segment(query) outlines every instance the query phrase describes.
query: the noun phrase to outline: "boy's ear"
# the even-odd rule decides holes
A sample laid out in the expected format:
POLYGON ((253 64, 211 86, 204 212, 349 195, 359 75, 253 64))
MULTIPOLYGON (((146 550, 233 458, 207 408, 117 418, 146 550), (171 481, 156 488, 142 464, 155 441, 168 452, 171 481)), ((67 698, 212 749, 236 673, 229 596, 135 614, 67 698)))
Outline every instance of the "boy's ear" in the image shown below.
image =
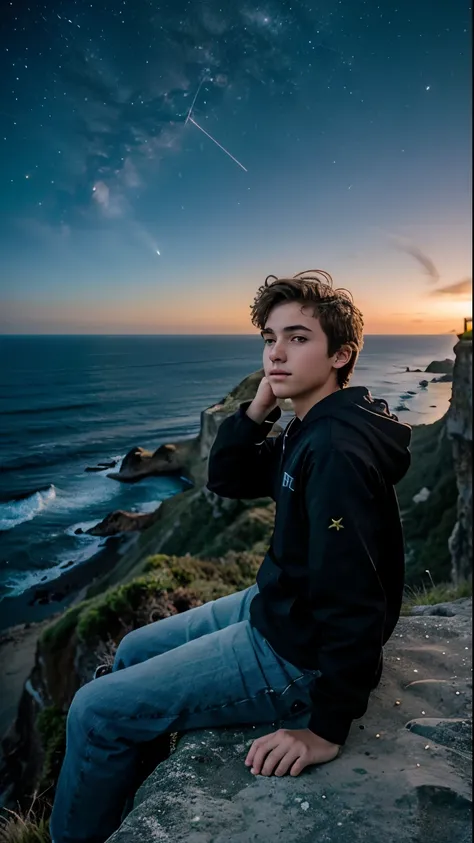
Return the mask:
POLYGON ((339 369, 346 365, 351 359, 352 354, 353 350, 350 345, 343 345, 333 356, 333 367, 339 369))

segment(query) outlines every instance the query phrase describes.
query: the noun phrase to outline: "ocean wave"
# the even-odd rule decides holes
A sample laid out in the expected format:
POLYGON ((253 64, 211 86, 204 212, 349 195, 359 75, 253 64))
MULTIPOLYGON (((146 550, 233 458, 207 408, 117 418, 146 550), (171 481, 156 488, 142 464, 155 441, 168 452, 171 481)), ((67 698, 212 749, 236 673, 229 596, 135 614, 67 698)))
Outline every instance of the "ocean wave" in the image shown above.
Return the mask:
MULTIPOLYGON (((71 458, 90 460, 95 460, 100 458, 101 452, 97 445, 92 449, 90 444, 82 447, 71 447, 70 443, 59 444, 55 447, 49 448, 49 451, 42 448, 40 453, 26 456, 13 457, 10 461, 6 461, 0 464, 0 474, 6 474, 33 469, 62 465, 70 461, 71 458)), ((42 442, 43 446, 49 444, 42 442)), ((109 458, 104 458, 106 462, 109 458)), ((116 466, 114 470, 118 470, 116 466)))
POLYGON ((84 521, 78 522, 68 527, 64 530, 65 534, 73 537, 78 540, 97 541, 97 537, 92 536, 86 532, 89 528, 93 527, 100 523, 101 519, 94 519, 96 520, 84 521), (77 535, 75 531, 80 528, 84 531, 77 535))
POLYGON ((37 516, 42 510, 56 498, 56 487, 52 484, 45 490, 34 492, 25 497, 18 499, 14 499, 0 504, 0 532, 7 531, 23 523, 31 520, 37 516))
POLYGON ((71 531, 81 525, 85 529, 99 522, 82 522, 68 528, 65 532, 71 535, 81 543, 76 550, 63 552, 58 558, 57 564, 50 568, 25 571, 17 571, 9 576, 1 585, 0 603, 5 597, 16 597, 33 587, 44 587, 51 582, 59 579, 66 569, 68 570, 87 561, 105 546, 106 540, 102 537, 75 535, 71 531), (84 537, 88 540, 85 544, 84 537))

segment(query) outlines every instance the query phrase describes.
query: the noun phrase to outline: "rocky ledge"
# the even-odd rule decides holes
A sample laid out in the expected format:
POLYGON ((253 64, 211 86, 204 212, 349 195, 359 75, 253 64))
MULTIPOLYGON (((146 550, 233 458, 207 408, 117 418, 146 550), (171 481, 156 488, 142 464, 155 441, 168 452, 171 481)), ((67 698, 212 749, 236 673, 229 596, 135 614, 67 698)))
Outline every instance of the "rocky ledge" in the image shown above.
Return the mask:
POLYGON ((175 751, 153 771, 136 793, 133 808, 108 843, 185 843, 296 843, 318 842, 348 843, 446 843, 447 839, 471 843, 472 706, 471 639, 472 599, 468 598, 437 606, 415 608, 416 616, 402 617, 385 649, 384 671, 380 685, 372 695, 366 716, 354 722, 349 738, 338 759, 325 765, 308 767, 298 777, 253 776, 243 763, 253 739, 279 728, 305 728, 304 716, 268 726, 199 730, 180 736, 175 751))

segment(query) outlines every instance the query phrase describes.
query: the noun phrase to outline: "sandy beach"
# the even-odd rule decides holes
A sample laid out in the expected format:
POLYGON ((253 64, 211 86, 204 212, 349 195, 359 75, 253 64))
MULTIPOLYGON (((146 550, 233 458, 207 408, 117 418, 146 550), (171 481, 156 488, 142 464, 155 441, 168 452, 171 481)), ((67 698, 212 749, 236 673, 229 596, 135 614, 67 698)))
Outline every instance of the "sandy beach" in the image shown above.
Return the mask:
POLYGON ((93 557, 85 563, 64 573, 59 580, 48 584, 52 592, 62 590, 66 596, 61 600, 29 605, 38 589, 30 589, 18 597, 3 599, 2 604, 2 628, 0 632, 0 673, 2 690, 0 705, 0 739, 3 738, 14 721, 24 685, 34 665, 37 641, 45 627, 63 614, 66 609, 84 599, 88 588, 97 576, 105 573, 113 568, 117 560, 116 541, 93 557), (22 622, 18 623, 17 618, 22 617, 22 622))
MULTIPOLYGON (((429 382, 428 388, 419 388, 414 396, 404 402, 408 409, 405 411, 397 411, 391 407, 392 412, 395 412, 400 421, 413 425, 424 424, 429 424, 441 417, 448 411, 452 392, 452 383, 448 383, 444 382, 438 383, 429 382)), ((425 378, 429 379, 432 375, 426 375, 422 373, 420 376, 420 380, 425 378)))
POLYGON ((0 699, 0 737, 2 739, 15 718, 18 705, 24 685, 34 665, 36 646, 39 637, 43 629, 52 619, 48 618, 48 620, 33 624, 22 624, 11 628, 0 637, 0 674, 2 678, 2 693, 0 699))

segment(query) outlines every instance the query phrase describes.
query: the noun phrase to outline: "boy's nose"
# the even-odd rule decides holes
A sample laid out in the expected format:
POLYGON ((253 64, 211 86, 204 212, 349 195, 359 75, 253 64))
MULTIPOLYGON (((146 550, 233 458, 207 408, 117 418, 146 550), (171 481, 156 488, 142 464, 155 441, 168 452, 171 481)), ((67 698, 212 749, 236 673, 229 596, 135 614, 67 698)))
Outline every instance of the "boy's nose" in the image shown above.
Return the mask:
POLYGON ((280 348, 275 346, 271 351, 269 357, 272 362, 275 361, 279 361, 284 360, 285 356, 280 348))

